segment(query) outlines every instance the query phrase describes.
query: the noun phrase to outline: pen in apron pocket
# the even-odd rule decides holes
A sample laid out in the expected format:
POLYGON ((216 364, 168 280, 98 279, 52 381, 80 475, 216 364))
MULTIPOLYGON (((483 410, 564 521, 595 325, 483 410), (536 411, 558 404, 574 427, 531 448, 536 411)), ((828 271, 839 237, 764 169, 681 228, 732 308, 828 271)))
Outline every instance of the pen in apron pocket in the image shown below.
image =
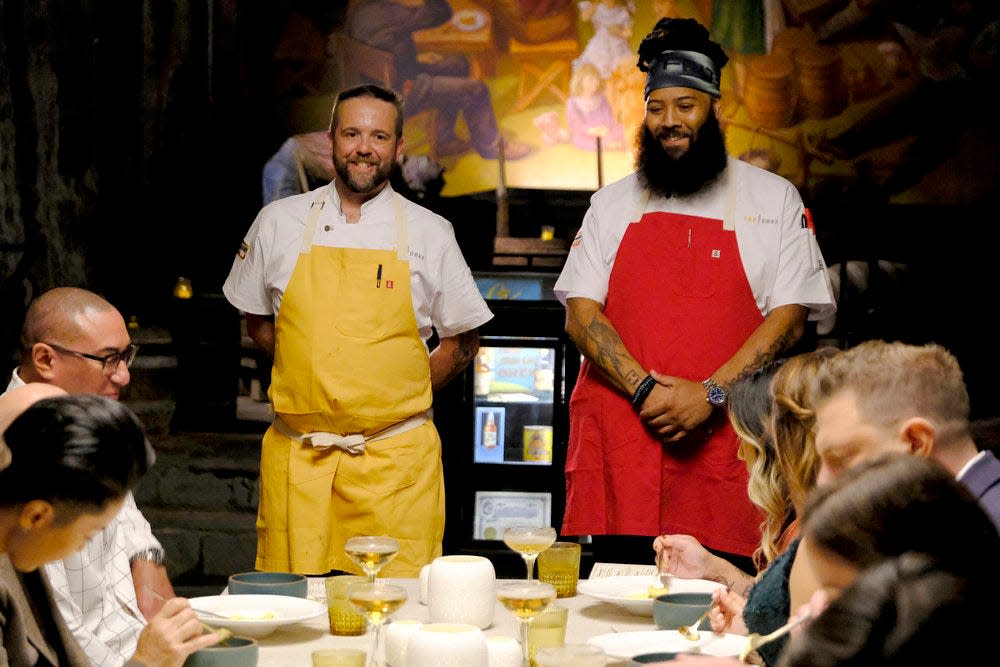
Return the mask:
POLYGON ((380 289, 382 273, 383 265, 379 264, 377 269, 376 278, 376 287, 380 289))

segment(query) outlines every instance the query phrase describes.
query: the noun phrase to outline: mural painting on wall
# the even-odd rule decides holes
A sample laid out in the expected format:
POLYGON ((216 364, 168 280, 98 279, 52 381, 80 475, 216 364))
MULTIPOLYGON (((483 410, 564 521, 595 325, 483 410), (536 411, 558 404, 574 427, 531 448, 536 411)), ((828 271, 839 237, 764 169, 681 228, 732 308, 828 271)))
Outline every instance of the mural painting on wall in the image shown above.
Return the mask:
POLYGON ((590 190, 630 173, 635 132, 642 121, 644 76, 636 67, 638 43, 661 16, 692 17, 706 25, 731 58, 723 73, 720 119, 730 152, 789 178, 807 196, 825 185, 867 179, 890 200, 949 203, 977 200, 992 183, 995 132, 986 131, 985 84, 996 83, 1000 3, 981 0, 609 0, 351 0, 344 29, 348 39, 347 65, 356 79, 385 83, 405 97, 406 141, 412 154, 427 154, 445 168, 445 196, 492 190, 497 182, 496 160, 503 140, 507 187, 590 190), (962 108, 963 126, 939 117, 944 98, 962 108))

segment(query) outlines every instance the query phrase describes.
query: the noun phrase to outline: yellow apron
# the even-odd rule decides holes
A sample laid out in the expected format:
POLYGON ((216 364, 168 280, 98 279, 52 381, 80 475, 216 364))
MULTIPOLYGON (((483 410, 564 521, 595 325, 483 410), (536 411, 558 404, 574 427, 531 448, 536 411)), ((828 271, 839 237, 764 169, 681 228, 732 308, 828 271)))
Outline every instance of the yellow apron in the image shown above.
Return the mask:
POLYGON ((432 399, 428 353, 417 328, 411 297, 407 233, 402 201, 394 194, 396 241, 395 250, 352 249, 311 245, 322 206, 332 203, 326 188, 320 189, 310 211, 299 256, 276 318, 276 349, 269 395, 277 418, 263 437, 256 568, 263 570, 321 574, 333 569, 361 572, 342 550, 347 538, 358 535, 391 535, 401 543, 400 554, 381 571, 382 576, 418 577, 420 567, 441 555, 444 526, 444 493, 440 438, 429 416, 432 399))

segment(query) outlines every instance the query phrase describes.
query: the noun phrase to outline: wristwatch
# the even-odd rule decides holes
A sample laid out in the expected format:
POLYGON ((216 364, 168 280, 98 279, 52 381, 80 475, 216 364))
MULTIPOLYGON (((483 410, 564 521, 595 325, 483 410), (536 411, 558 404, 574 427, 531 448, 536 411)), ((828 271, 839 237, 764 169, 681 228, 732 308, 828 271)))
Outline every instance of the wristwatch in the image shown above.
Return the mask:
POLYGON ((725 388, 710 377, 701 382, 706 391, 706 399, 708 403, 714 407, 720 407, 726 404, 727 397, 727 392, 725 388))
POLYGON ((149 561, 159 565, 164 564, 165 556, 163 549, 155 547, 150 547, 131 555, 129 560, 130 564, 136 561, 149 561))

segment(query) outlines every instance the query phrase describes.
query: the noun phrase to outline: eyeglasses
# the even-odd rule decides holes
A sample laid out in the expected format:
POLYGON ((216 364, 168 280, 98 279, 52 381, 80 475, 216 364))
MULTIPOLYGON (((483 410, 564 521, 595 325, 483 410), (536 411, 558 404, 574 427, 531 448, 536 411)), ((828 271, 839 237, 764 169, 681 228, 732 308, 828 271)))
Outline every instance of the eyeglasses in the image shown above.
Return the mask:
POLYGON ((65 354, 70 354, 75 356, 100 362, 103 367, 103 373, 107 376, 113 375, 117 370, 121 362, 124 362, 127 368, 130 367, 137 353, 139 346, 136 344, 130 344, 123 349, 103 356, 90 354, 68 349, 52 343, 44 343, 59 352, 65 354))

